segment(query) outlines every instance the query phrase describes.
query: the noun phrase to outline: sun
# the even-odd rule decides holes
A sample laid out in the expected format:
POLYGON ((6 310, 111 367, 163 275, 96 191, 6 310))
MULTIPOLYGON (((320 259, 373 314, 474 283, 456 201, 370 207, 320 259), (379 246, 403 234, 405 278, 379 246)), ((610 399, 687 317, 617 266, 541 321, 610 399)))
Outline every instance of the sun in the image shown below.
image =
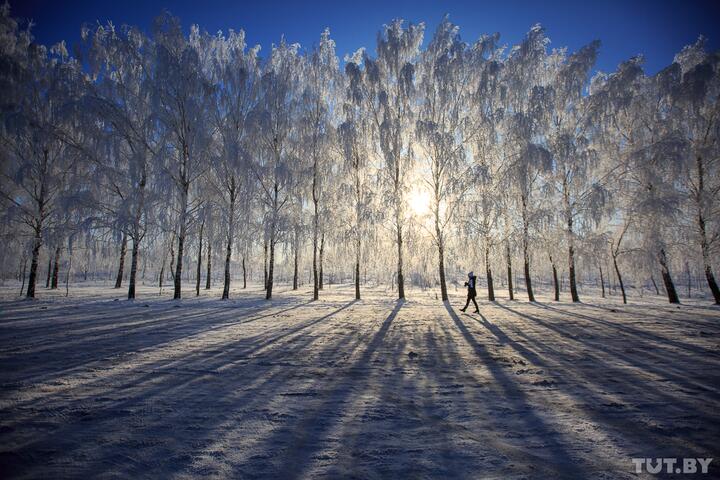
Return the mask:
POLYGON ((411 210, 416 216, 421 217, 429 213, 430 211, 430 202, 431 200, 429 192, 427 190, 414 187, 410 192, 408 196, 408 203, 411 210))

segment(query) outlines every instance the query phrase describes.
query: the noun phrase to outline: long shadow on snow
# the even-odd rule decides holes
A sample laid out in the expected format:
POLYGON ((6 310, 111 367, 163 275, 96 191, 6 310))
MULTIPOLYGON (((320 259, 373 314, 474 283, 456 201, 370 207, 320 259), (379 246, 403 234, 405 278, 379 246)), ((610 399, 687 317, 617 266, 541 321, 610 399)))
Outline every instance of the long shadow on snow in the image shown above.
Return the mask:
MULTIPOLYGON (((583 338, 581 328, 576 332, 568 332, 547 322, 499 304, 497 306, 533 322, 578 345, 583 349, 583 362, 578 362, 575 357, 568 357, 567 353, 550 346, 537 338, 522 333, 518 333, 540 353, 535 353, 517 342, 507 342, 517 353, 535 364, 555 371, 556 385, 578 401, 579 405, 588 416, 606 428, 611 425, 624 438, 633 438, 645 453, 658 455, 663 452, 687 451, 689 439, 679 436, 679 428, 672 432, 650 428, 646 423, 639 422, 643 413, 601 407, 615 404, 606 392, 618 386, 600 382, 606 377, 615 381, 621 378, 623 391, 615 393, 629 399, 630 403, 642 401, 653 405, 653 413, 660 408, 671 409, 667 414, 671 417, 686 414, 693 409, 691 405, 683 407, 682 398, 673 395, 667 386, 648 383, 647 379, 630 374, 627 369, 622 369, 610 364, 589 352, 602 351, 614 358, 619 352, 610 350, 600 342, 591 342, 583 338), (605 377, 599 378, 597 371, 605 372, 605 377), (627 428, 631 420, 633 427, 627 428), (557 372, 559 366, 563 371, 557 372)), ((712 446, 711 435, 705 437, 699 436, 694 447, 698 454, 707 453, 712 446)), ((508 341, 509 337, 505 333, 499 334, 499 327, 494 326, 490 331, 498 334, 498 338, 508 341)), ((620 354, 625 362, 632 365, 633 359, 620 354)), ((703 420, 715 425, 719 422, 708 417, 703 420)))
POLYGON ((536 431, 538 436, 552 443, 546 446, 546 451, 549 456, 547 468, 553 470, 555 474, 559 474, 569 478, 582 478, 583 471, 578 464, 577 460, 573 459, 561 440, 562 435, 551 427, 539 416, 533 411, 526 394, 505 371, 503 367, 493 357, 484 345, 478 342, 461 319, 457 315, 450 305, 446 303, 446 310, 468 344, 472 346, 476 355, 480 358, 491 374, 496 384, 505 398, 513 402, 518 406, 527 429, 536 431))

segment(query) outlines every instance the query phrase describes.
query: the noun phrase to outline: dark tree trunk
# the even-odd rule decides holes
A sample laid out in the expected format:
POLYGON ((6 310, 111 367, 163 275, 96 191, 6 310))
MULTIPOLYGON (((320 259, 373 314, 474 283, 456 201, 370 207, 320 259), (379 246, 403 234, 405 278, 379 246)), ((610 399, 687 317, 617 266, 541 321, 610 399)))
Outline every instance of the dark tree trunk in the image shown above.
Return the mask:
MULTIPOLYGON (((274 278, 274 265, 275 243, 275 236, 274 232, 271 232, 271 236, 269 244, 268 276, 267 283, 266 299, 269 300, 272 298, 272 293, 274 278)), ((276 228, 273 224, 273 230, 276 228)))
POLYGON ((247 287, 247 278, 246 271, 245 258, 243 255, 242 259, 242 263, 243 279, 243 289, 246 289, 247 287))
POLYGON ((36 229, 33 245, 31 259, 31 264, 28 282, 27 293, 27 298, 35 298, 35 287, 37 274, 39 253, 40 248, 42 244, 42 239, 40 231, 36 229))
POLYGON ((53 265, 53 272, 51 282, 51 289, 58 289, 59 266, 60 260, 61 248, 59 245, 56 247, 53 265))
POLYGON ((506 243, 506 256, 507 274, 507 278, 509 297, 510 300, 514 300, 513 282, 512 273, 512 263, 510 249, 509 240, 506 243))
POLYGON ((128 291, 128 299, 134 299, 136 294, 136 281, 138 264, 139 248, 139 241, 136 237, 133 241, 133 244, 131 252, 131 264, 129 284, 128 291))
POLYGON ((212 254, 212 243, 208 240, 207 253, 207 259, 206 280, 205 289, 208 290, 211 288, 211 284, 212 254))
POLYGON ((21 283, 20 297, 21 295, 22 297, 25 286, 26 279, 27 261, 27 255, 24 253, 23 255, 21 275, 22 285, 21 283))
POLYGON ((321 237, 320 249, 319 254, 319 290, 323 290, 324 286, 323 275, 323 262, 324 254, 325 238, 325 234, 326 233, 322 232, 321 237))
POLYGON ((703 209, 704 187, 704 165, 702 157, 698 156, 696 161, 698 173, 698 186, 696 202, 698 212, 697 217, 701 246, 701 250, 705 275, 707 282, 713 296, 715 305, 720 305, 720 291, 712 270, 710 259, 710 252, 709 243, 707 239, 706 222, 703 209))
POLYGON ((268 243, 266 238, 264 241, 264 280, 263 284, 264 286, 264 290, 267 290, 268 280, 268 243))
POLYGON ((522 204, 523 234, 523 245, 524 267, 525 280, 528 298, 529 302, 534 302, 535 298, 533 292, 530 271, 529 240, 529 222, 527 208, 527 200, 525 196, 521 196, 522 204))
POLYGON ((293 283, 293 290, 298 290, 298 268, 299 260, 298 255, 299 257, 298 232, 295 228, 294 235, 293 247, 294 253, 294 260, 293 283))
POLYGON ((181 227, 180 235, 179 233, 178 238, 178 250, 175 269, 174 282, 174 299, 181 299, 181 278, 183 265, 184 245, 186 233, 186 228, 184 224, 181 227))
POLYGON ((448 299, 444 262, 444 246, 441 241, 438 246, 438 265, 440 282, 441 294, 441 301, 447 301, 448 299))
POLYGON ((397 249, 398 255, 397 270, 398 298, 402 300, 405 298, 404 287, 403 264, 403 260, 402 251, 403 244, 402 229, 399 223, 401 221, 397 220, 397 249))
POLYGON ((355 262, 355 300, 361 300, 360 285, 360 274, 361 252, 361 223, 362 219, 361 210, 361 186, 359 170, 359 159, 356 155, 354 164, 355 180, 355 190, 356 198, 355 213, 356 217, 355 222, 355 251, 356 255, 355 262))
MULTIPOLYGON (((136 294, 136 285, 139 256, 139 249, 140 243, 144 235, 142 231, 142 220, 145 207, 145 188, 147 180, 147 170, 145 162, 141 171, 141 179, 138 186, 138 201, 134 221, 132 238, 133 242, 131 257, 131 268, 128 291, 128 299, 134 299, 136 294)), ((145 268, 147 260, 145 257, 144 261, 142 277, 145 278, 145 268)))
POLYGON ((319 300, 319 281, 318 258, 318 228, 317 203, 315 205, 315 212, 313 230, 313 266, 312 264, 313 272, 313 300, 319 300))
POLYGON ((199 241, 197 261, 196 280, 196 296, 199 296, 200 290, 201 280, 202 264, 203 244, 204 222, 204 218, 201 224, 199 234, 199 241))
POLYGON ((651 275, 651 281, 653 285, 656 292, 656 295, 660 295, 659 289, 657 284, 654 278, 655 277, 651 275))
POLYGON ((313 226, 313 300, 318 300, 319 296, 320 282, 318 264, 318 244, 319 222, 319 209, 318 180, 317 158, 314 156, 313 171, 312 194, 314 207, 313 226))
POLYGON ((627 304, 627 302, 626 295, 622 278, 622 277, 619 270, 616 257, 617 256, 613 255, 613 261, 614 267, 623 298, 623 304, 627 304))
POLYGON ((601 294, 602 298, 605 298, 605 285, 603 271, 602 266, 600 263, 599 268, 601 284, 601 294))
POLYGON ((667 257, 664 248, 661 248, 659 254, 659 260, 661 267, 661 271, 663 280, 666 290, 668 297, 669 303, 674 304, 680 303, 667 263, 667 257))
POLYGON ((557 269, 553 259, 551 255, 549 257, 551 263, 553 275, 554 289, 554 300, 559 302, 560 298, 560 289, 557 272, 557 269))
MULTIPOLYGON (((232 245, 234 241, 234 223, 235 213, 236 185, 235 178, 232 176, 229 191, 229 211, 228 232, 227 237, 225 265, 224 274, 224 281, 222 299, 228 299, 231 279, 231 274, 230 269, 231 265, 232 245)), ((245 271, 244 256, 243 259, 243 277, 245 277, 245 271)))
POLYGON ((485 257, 486 273, 488 293, 488 301, 495 301, 494 288, 493 284, 493 280, 491 268, 489 261, 489 247, 486 240, 485 253, 485 257))
POLYGON ((170 262, 169 267, 171 279, 174 281, 175 275, 174 271, 175 265, 175 248, 174 250, 175 235, 173 234, 171 238, 170 253, 170 262))
MULTIPOLYGON (((569 201, 566 193, 565 197, 568 234, 568 252, 569 274, 569 278, 571 298, 573 302, 580 302, 577 287, 575 265, 574 233, 573 230, 573 218, 570 209, 569 201)), ((567 184, 564 181, 564 186, 567 184)))
POLYGON ((127 235, 125 231, 123 234, 121 244, 120 255, 119 262, 118 271, 114 288, 119 289, 122 285, 124 270, 125 259, 127 250, 127 235))
POLYGON ((356 258, 355 271, 355 297, 356 301, 361 299, 360 288, 360 263, 359 254, 356 258))
POLYGON ((46 289, 50 287, 52 268, 52 259, 49 255, 48 262, 47 275, 45 289, 46 287, 46 289))

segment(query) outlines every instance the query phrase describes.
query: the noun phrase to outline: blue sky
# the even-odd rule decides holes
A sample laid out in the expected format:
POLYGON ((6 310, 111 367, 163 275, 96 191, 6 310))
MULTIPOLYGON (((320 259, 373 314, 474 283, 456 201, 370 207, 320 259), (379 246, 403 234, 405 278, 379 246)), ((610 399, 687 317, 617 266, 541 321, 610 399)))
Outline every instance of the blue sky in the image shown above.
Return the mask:
POLYGON ((482 33, 500 32, 502 41, 510 44, 518 42, 531 25, 538 22, 545 26, 553 47, 568 46, 572 51, 596 38, 603 42, 597 68, 606 71, 613 70, 620 61, 639 53, 645 54, 647 72, 654 73, 671 62, 674 54, 684 45, 693 42, 700 33, 706 36, 712 49, 720 49, 720 1, 691 0, 623 1, 614 0, 600 1, 471 1, 388 0, 382 1, 255 1, 183 0, 71 1, 11 0, 12 15, 35 21, 34 34, 39 42, 49 44, 64 39, 71 46, 79 40, 80 26, 85 22, 112 20, 116 25, 131 24, 147 29, 156 15, 166 8, 181 19, 184 28, 195 22, 208 31, 244 28, 249 44, 261 44, 263 54, 284 34, 287 39, 310 48, 326 26, 330 28, 340 56, 364 46, 374 51, 376 35, 381 25, 399 17, 416 23, 422 21, 427 24, 426 42, 445 13, 461 28, 461 37, 471 43, 482 33))

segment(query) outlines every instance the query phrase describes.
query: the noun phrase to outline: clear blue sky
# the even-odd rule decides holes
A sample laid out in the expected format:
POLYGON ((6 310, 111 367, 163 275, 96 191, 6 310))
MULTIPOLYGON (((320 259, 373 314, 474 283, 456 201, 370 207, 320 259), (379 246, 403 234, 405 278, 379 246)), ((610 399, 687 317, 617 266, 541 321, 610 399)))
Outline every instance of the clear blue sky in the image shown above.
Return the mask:
POLYGON ((596 38, 603 42, 597 66, 599 70, 610 71, 622 60, 639 53, 646 56, 646 71, 653 73, 671 62, 674 54, 683 46, 694 41, 700 33, 706 36, 712 49, 720 49, 720 0, 671 0, 541 1, 485 0, 445 1, 413 0, 355 1, 349 0, 323 1, 296 1, 144 0, 109 1, 87 0, 70 1, 10 0, 12 15, 35 21, 34 34, 39 42, 49 44, 65 39, 70 47, 79 40, 80 26, 85 22, 112 20, 116 25, 131 24, 147 29, 156 15, 166 8, 180 18, 185 28, 194 23, 211 32, 232 28, 246 30, 248 44, 261 44, 264 55, 283 33, 288 40, 309 48, 316 42, 325 26, 330 27, 340 57, 363 46, 373 51, 377 32, 382 24, 399 17, 416 23, 422 21, 427 24, 426 42, 445 13, 451 14, 449 19, 460 26, 462 39, 470 43, 483 33, 501 32, 501 41, 511 44, 519 41, 532 24, 539 22, 545 26, 553 48, 566 46, 573 50, 596 38))

